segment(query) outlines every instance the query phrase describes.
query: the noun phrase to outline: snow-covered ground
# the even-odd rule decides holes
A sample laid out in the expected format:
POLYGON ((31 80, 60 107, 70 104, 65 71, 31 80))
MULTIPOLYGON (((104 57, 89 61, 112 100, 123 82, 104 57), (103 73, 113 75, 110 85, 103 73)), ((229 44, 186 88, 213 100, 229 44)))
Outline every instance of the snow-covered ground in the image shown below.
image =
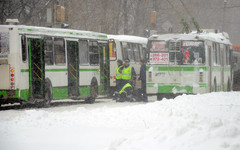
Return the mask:
MULTIPOLYGON (((96 150, 157 150, 161 149, 166 150, 240 150, 240 92, 235 92, 225 93, 221 92, 215 93, 199 95, 187 95, 179 96, 174 99, 166 99, 159 101, 148 103, 116 103, 110 100, 106 100, 92 105, 83 104, 67 106, 63 106, 41 109, 9 110, 0 112, 0 150, 96 150)), ((152 100, 157 97, 151 97, 152 100)))

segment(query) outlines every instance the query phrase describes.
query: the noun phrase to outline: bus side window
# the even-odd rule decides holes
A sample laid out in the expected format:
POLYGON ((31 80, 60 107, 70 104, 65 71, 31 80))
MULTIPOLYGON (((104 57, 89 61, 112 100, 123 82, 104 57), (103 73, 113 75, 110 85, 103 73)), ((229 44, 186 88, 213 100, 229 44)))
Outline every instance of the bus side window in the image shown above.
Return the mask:
POLYGON ((138 44, 133 44, 134 48, 134 54, 135 60, 136 62, 140 62, 140 52, 138 44))
POLYGON ((52 37, 47 37, 49 38, 45 38, 44 41, 44 45, 45 59, 44 57, 45 61, 45 64, 48 65, 53 65, 53 41, 52 37))
POLYGON ((127 43, 125 42, 121 42, 122 54, 122 59, 124 60, 128 58, 128 52, 127 43))
POLYGON ((95 41, 89 41, 89 56, 90 64, 93 65, 98 65, 99 63, 99 58, 98 43, 95 41))
POLYGON ((230 47, 226 46, 225 47, 226 55, 225 53, 226 61, 226 65, 230 65, 230 60, 229 62, 230 54, 229 48, 230 47))
POLYGON ((147 49, 148 48, 142 47, 142 48, 142 57, 144 60, 148 59, 148 57, 147 54, 148 56, 147 49))
POLYGON ((80 40, 79 43, 79 56, 80 62, 79 60, 80 64, 81 65, 85 65, 89 64, 89 60, 88 45, 88 41, 86 40, 80 40))
POLYGON ((22 61, 25 62, 26 62, 27 58, 27 54, 26 43, 26 37, 24 36, 21 37, 22 51, 22 61))
POLYGON ((66 64, 65 53, 65 48, 64 39, 62 38, 55 38, 54 41, 54 52, 55 64, 58 65, 64 65, 66 64))
POLYGON ((130 61, 131 62, 135 63, 134 52, 133 48, 133 44, 131 43, 127 43, 128 47, 127 45, 128 50, 127 48, 128 52, 128 57, 130 61))
POLYGON ((216 43, 213 43, 212 48, 213 46, 213 54, 212 52, 213 56, 212 54, 213 58, 212 56, 213 60, 213 64, 214 66, 217 65, 217 52, 216 43))

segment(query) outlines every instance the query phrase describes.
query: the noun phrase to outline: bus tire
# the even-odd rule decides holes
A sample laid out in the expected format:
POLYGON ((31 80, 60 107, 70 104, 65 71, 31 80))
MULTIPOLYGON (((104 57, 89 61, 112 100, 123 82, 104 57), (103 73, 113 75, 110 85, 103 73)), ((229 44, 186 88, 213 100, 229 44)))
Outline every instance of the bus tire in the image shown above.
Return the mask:
POLYGON ((91 104, 93 104, 94 103, 97 96, 98 87, 97 89, 98 86, 96 80, 93 80, 93 81, 90 87, 90 96, 87 98, 86 98, 85 102, 91 104))
POLYGON ((43 103, 43 107, 50 107, 51 103, 51 96, 49 95, 51 95, 49 91, 49 89, 45 94, 44 102, 43 103))
POLYGON ((51 81, 47 78, 45 81, 45 95, 43 103, 43 107, 50 107, 52 98, 53 98, 52 93, 52 86, 51 81))
POLYGON ((96 96, 96 91, 95 87, 97 87, 95 85, 91 85, 90 88, 90 96, 85 99, 85 102, 91 104, 93 104, 95 102, 96 96))

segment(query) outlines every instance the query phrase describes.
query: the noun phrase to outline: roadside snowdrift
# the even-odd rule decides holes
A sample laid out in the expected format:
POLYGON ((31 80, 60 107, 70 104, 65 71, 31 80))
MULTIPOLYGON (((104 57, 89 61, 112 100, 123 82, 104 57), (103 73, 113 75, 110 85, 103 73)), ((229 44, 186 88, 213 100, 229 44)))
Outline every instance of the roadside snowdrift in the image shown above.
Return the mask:
POLYGON ((103 149, 116 150, 157 150, 161 149, 182 150, 191 150, 189 149, 200 150, 206 149, 213 150, 219 150, 223 149, 232 150, 240 150, 240 92, 231 92, 229 93, 215 93, 199 95, 187 95, 179 96, 174 99, 164 99, 163 101, 150 103, 115 103, 110 101, 104 105, 93 104, 91 108, 86 105, 80 105, 73 107, 52 108, 46 109, 20 110, 19 111, 13 110, 0 112, 0 149, 36 150, 41 149, 57 150, 74 149, 78 150, 83 149, 95 149, 99 150, 103 149))

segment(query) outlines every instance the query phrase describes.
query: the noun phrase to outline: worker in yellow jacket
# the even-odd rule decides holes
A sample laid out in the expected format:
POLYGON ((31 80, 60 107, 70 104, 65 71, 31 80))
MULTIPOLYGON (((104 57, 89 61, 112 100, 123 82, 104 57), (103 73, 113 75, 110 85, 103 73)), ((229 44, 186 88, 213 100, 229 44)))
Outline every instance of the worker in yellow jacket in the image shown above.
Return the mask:
POLYGON ((123 86, 120 92, 119 91, 120 99, 122 99, 118 101, 125 101, 131 99, 131 98, 133 91, 134 86, 136 81, 136 73, 134 67, 129 64, 129 59, 126 59, 123 67, 122 74, 122 84, 123 86))

